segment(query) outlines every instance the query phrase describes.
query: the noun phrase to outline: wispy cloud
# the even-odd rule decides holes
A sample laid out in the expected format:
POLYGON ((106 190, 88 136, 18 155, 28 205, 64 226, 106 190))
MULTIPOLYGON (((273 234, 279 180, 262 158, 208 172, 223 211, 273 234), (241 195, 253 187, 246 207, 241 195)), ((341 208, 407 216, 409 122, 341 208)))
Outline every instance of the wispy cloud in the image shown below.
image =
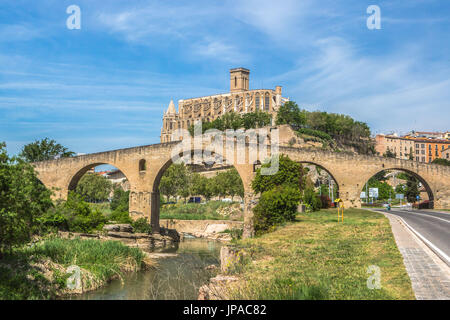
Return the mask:
POLYGON ((82 10, 82 29, 75 32, 65 29, 65 2, 43 1, 27 5, 29 10, 23 11, 24 2, 5 0, 0 5, 0 133, 6 141, 28 141, 48 135, 68 143, 76 151, 89 152, 139 144, 151 136, 150 142, 158 142, 162 114, 169 101, 228 91, 228 68, 242 65, 251 69, 251 88, 282 86, 285 95, 298 102, 304 107, 348 114, 370 124, 373 131, 418 129, 447 130, 450 116, 449 75, 450 25, 448 16, 449 4, 433 0, 395 1, 379 1, 382 12, 382 30, 370 31, 366 28, 367 3, 357 0, 340 1, 286 0, 161 1, 145 0, 134 2, 115 0, 106 4, 85 0, 77 1, 82 10))
POLYGON ((0 26, 0 42, 15 42, 26 41, 42 37, 43 36, 42 32, 34 27, 26 25, 16 24, 5 24, 0 26))

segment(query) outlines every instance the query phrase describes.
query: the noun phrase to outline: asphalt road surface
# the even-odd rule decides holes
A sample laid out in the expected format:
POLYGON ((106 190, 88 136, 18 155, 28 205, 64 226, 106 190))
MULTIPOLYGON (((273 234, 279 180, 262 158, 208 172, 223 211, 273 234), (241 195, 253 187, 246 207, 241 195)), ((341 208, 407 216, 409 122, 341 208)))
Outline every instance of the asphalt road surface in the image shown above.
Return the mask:
MULTIPOLYGON (((388 212, 402 218, 406 223, 427 240, 447 255, 447 258, 450 257, 450 213, 444 213, 427 210, 426 211, 420 210, 413 210, 411 211, 401 210, 397 208, 393 208, 388 212)), ((384 209, 376 209, 376 211, 387 211, 384 209)), ((448 264, 450 261, 447 261, 448 264)))

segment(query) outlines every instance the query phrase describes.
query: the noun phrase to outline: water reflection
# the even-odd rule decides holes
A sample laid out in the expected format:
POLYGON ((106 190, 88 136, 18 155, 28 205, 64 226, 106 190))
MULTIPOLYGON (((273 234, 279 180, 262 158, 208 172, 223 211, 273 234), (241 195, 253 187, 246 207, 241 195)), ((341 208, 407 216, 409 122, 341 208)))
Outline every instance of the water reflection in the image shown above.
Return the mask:
POLYGON ((115 280, 106 286, 95 291, 72 297, 68 299, 97 300, 139 300, 184 299, 197 299, 199 287, 205 283, 213 275, 211 271, 205 270, 205 267, 213 264, 218 266, 221 243, 203 239, 187 239, 179 244, 177 248, 170 248, 162 250, 158 250, 158 252, 177 253, 177 257, 166 258, 158 260, 158 265, 156 269, 125 275, 123 281, 115 280))

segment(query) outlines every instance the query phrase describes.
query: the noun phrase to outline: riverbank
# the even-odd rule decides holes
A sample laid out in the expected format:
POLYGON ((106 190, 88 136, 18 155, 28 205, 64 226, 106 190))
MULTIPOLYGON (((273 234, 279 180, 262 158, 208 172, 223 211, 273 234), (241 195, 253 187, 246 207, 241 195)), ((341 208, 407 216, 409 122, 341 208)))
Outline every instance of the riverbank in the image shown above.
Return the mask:
POLYGON ((139 248, 131 248, 118 241, 104 241, 93 239, 84 240, 80 239, 68 239, 52 238, 14 250, 11 255, 5 256, 0 262, 0 299, 5 300, 54 299, 68 294, 85 292, 99 288, 114 279, 119 279, 126 273, 139 271, 150 267, 152 263, 139 248), (74 280, 70 290, 67 286, 68 280, 73 275, 74 280), (80 270, 80 281, 76 281, 78 270, 80 270))
POLYGON ((346 209, 344 223, 338 223, 336 210, 330 209, 308 214, 298 214, 296 221, 260 237, 235 242, 236 258, 232 266, 227 266, 228 274, 238 278, 234 285, 227 284, 227 288, 233 288, 221 296, 228 298, 257 300, 267 299, 414 299, 414 293, 400 253, 396 245, 388 219, 381 214, 359 209, 346 209), (375 270, 380 270, 380 289, 377 288, 375 270))
POLYGON ((171 219, 161 219, 159 224, 167 229, 172 229, 185 236, 191 236, 197 238, 202 238, 221 241, 232 241, 232 232, 238 232, 243 229, 243 221, 219 220, 193 220, 171 219))

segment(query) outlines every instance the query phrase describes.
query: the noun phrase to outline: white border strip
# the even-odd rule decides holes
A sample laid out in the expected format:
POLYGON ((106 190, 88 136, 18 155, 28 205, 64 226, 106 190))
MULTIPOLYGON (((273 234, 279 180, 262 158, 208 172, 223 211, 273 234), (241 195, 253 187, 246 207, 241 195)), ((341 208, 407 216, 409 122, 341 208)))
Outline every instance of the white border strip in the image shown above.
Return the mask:
POLYGON ((432 215, 428 213, 428 214, 424 212, 425 213, 418 213, 410 211, 405 211, 409 213, 409 214, 413 214, 424 217, 428 217, 438 219, 443 221, 447 223, 450 223, 450 220, 448 220, 438 217, 432 215))
POLYGON ((450 266, 450 257, 443 252, 443 251, 438 248, 423 236, 408 224, 405 221, 402 217, 396 215, 396 218, 398 218, 417 236, 428 246, 434 251, 438 254, 438 256, 442 259, 450 266))

